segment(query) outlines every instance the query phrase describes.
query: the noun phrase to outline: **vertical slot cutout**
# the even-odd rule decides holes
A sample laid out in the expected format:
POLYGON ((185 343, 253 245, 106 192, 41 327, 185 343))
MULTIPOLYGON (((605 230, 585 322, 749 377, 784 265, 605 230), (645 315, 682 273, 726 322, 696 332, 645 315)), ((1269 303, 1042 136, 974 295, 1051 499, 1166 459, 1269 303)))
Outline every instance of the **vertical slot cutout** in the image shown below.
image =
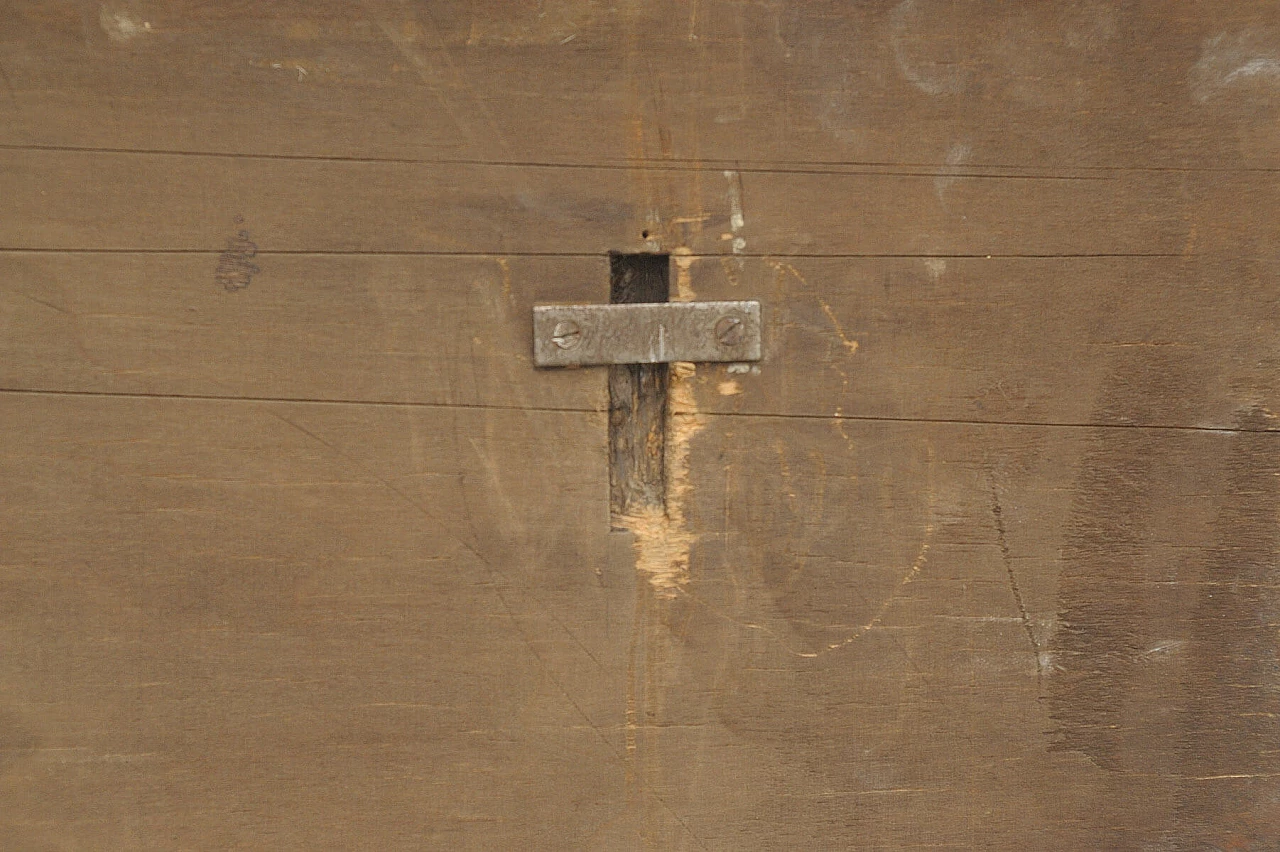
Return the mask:
MULTIPOLYGON (((665 509, 666 485, 665 456, 667 408, 668 364, 632 364, 610 366, 608 379, 610 400, 609 431, 611 515, 613 519, 665 509)), ((610 253, 610 302, 616 304, 668 302, 670 287, 669 254, 632 254, 610 253)))

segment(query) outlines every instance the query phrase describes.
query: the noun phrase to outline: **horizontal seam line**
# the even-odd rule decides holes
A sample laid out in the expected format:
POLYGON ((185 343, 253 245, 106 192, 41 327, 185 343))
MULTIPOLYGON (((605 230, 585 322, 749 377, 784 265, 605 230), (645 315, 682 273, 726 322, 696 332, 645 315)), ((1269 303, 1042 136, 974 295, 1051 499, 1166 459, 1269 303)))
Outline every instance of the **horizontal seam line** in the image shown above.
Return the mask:
POLYGON ((520 406, 477 403, 439 403, 416 401, 267 397, 206 394, 152 393, 75 390, 60 390, 29 388, 0 388, 0 394, 39 396, 63 396, 87 398, 220 402, 264 403, 389 407, 403 407, 541 412, 546 413, 576 413, 605 414, 605 410, 587 408, 520 406))
MULTIPOLYGON (((783 258, 840 259, 1015 259, 1198 258, 1206 255, 1168 252, 1150 253, 1048 253, 1036 254, 978 253, 930 254, 879 252, 849 253, 743 253, 734 254, 714 253, 692 253, 682 256, 698 258, 729 258, 760 259, 783 258)), ((387 256, 430 257, 576 257, 587 258, 608 257, 609 251, 553 252, 395 250, 273 250, 260 248, 255 253, 256 257, 272 256, 369 257, 387 256)), ((0 254, 140 254, 163 255, 222 255, 227 248, 60 248, 38 247, 0 247, 0 254)))
MULTIPOLYGON (((733 160, 647 160, 577 163, 548 161, 486 160, 459 158, 424 159, 420 158, 337 155, 313 155, 101 147, 42 145, 22 145, 0 143, 0 150, 19 152, 40 152, 127 156, 163 156, 187 158, 236 159, 272 161, 338 163, 359 165, 453 166, 499 168, 561 169, 616 171, 638 170, 653 171, 718 171, 726 168, 751 174, 797 174, 937 178, 940 170, 945 177, 985 179, 1109 181, 1118 169, 1107 169, 1107 175, 1066 175, 1019 170, 1018 166, 996 166, 965 164, 966 169, 1009 170, 1004 174, 958 171, 959 166, 944 163, 932 164, 927 163, 835 162, 792 164, 746 163, 733 160), (930 171, 901 171, 910 169, 926 169, 930 171)), ((1098 167, 1085 167, 1081 170, 1097 171, 1098 167)))
MULTIPOLYGON (((703 171, 717 171, 725 168, 754 173, 854 174, 937 177, 938 173, 880 172, 856 172, 849 169, 910 169, 953 170, 961 166, 944 163, 915 162, 818 160, 789 162, 733 158, 719 159, 670 158, 661 160, 603 161, 581 163, 548 161, 484 160, 461 158, 417 158, 411 157, 209 151, 174 149, 2 143, 0 150, 187 157, 414 165, 456 165, 473 166, 618 170, 637 169, 703 171)), ((1063 169, 1091 172, 1118 173, 1272 173, 1280 171, 1280 166, 1247 166, 1229 167, 1195 166, 1071 165, 1063 169)), ((1021 171, 1025 166, 965 162, 963 168, 976 169, 1008 170, 1010 174, 960 174, 948 171, 942 176, 1059 180, 1111 180, 1106 176, 1048 174, 1021 171)))
MULTIPOLYGON (((1073 429, 1142 430, 1217 433, 1235 434, 1240 433, 1267 434, 1280 434, 1280 429, 1254 429, 1227 427, 1214 427, 1165 424, 1096 423, 1048 422, 1006 420, 998 421, 955 418, 920 418, 847 414, 831 415, 796 413, 717 412, 696 412, 698 416, 752 417, 824 421, 838 421, 904 423, 974 426, 1035 427, 1073 429)), ((674 411, 676 416, 693 416, 695 412, 674 411)))
MULTIPOLYGON (((605 414, 605 409, 562 407, 515 406, 474 403, 436 403, 416 401, 402 401, 266 397, 203 394, 169 394, 17 388, 0 388, 0 394, 85 397, 97 398, 328 405, 517 411, 544 413, 572 413, 605 414)), ((1133 429, 1161 431, 1228 433, 1278 434, 1280 429, 1247 429, 1159 424, 1087 423, 1018 421, 969 420, 958 418, 919 418, 884 416, 834 415, 792 413, 685 411, 673 411, 674 416, 698 416, 744 418, 796 419, 800 420, 935 424, 940 425, 1062 428, 1079 429, 1133 429)))

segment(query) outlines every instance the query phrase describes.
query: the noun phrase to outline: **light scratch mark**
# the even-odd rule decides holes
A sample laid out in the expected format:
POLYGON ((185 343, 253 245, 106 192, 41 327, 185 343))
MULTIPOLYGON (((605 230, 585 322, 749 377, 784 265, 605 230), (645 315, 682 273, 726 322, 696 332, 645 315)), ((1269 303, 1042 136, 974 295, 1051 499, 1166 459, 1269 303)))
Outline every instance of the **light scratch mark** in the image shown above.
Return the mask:
POLYGON ((831 308, 826 302, 819 297, 818 300, 821 308, 832 323, 833 328, 840 340, 841 345, 851 354, 857 351, 859 344, 857 340, 851 340, 846 334, 841 324, 831 308))

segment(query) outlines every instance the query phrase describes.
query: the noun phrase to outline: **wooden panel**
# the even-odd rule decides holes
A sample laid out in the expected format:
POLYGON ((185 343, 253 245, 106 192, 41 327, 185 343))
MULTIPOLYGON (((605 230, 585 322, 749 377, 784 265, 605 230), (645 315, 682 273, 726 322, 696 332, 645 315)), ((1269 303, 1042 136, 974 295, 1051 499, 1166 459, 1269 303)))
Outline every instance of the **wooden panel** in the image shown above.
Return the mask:
POLYGON ((964 255, 1163 254, 1214 250, 1239 243, 1231 224, 1248 220, 1250 235, 1274 240, 1278 224, 1248 217, 1245 211, 1275 207, 1280 186, 1274 176, 1120 172, 1110 177, 1026 178, 983 176, 961 179, 944 169, 922 174, 871 174, 853 171, 757 172, 619 168, 518 167, 295 161, 255 158, 0 150, 0 176, 12 214, 0 223, 0 245, 6 248, 213 250, 243 229, 261 250, 345 252, 602 253, 635 248, 687 248, 699 254, 891 254, 964 255))
MULTIPOLYGON (((696 535, 687 586, 678 597, 659 601, 650 629, 678 673, 651 687, 659 729, 646 742, 657 781, 692 798, 686 824, 718 844, 787 848, 969 848, 1140 849, 1161 838, 1174 849, 1265 848, 1276 837, 1277 747, 1275 680, 1275 580, 1280 442, 1275 434, 784 421, 709 417, 694 438, 686 514, 696 535), (733 805, 754 815, 759 841, 724 842, 716 819, 725 811, 711 766, 746 781, 733 805)), ((1134 384, 1116 380, 1104 394, 1118 408, 1148 404, 1134 384)), ((1241 430, 1275 424, 1275 417, 1256 410, 1240 416, 1241 430)))
POLYGON ((711 411, 1075 424, 1126 423, 1233 428, 1242 410, 1280 404, 1280 269, 1270 258, 918 259, 767 259, 743 269, 740 288, 721 263, 693 266, 694 290, 710 297, 743 290, 769 305, 766 359, 758 372, 736 375, 706 369, 702 400, 711 411), (1163 395, 1157 403, 1117 411, 1103 398, 1102 389, 1115 381, 1163 395))
POLYGON ((1272 0, 958 4, 945 0, 648 3, 548 2, 162 3, 147 0, 0 1, 0 530, 0 849, 385 849, 1271 849, 1280 833, 1276 568, 1280 509, 1280 231, 1279 44, 1272 0), (662 454, 646 470, 666 504, 609 514, 609 403, 604 370, 536 371, 529 365, 532 304, 607 300, 609 250, 673 252, 673 298, 761 298, 767 354, 759 366, 672 368, 662 454))
POLYGON ((604 575, 608 521, 602 418, 598 415, 212 402, 7 396, 0 408, 0 480, 4 487, 0 706, 0 844, 9 849, 290 847, 483 848, 556 837, 576 846, 625 801, 623 755, 624 659, 635 574, 604 575))
MULTIPOLYGON (((1275 434, 940 424, 872 424, 722 417, 679 418, 688 476, 665 536, 689 561, 666 578, 635 569, 624 534, 608 535, 603 418, 597 415, 246 402, 9 397, 0 411, 6 496, 3 661, 5 843, 14 848, 110 847, 484 848, 515 843, 541 848, 1020 848, 1030 830, 1048 848, 1139 848, 1154 836, 1201 844, 1264 843, 1273 835, 1277 742, 1273 682, 1279 447, 1275 434)), ((1133 388, 1116 382, 1105 392, 1120 406, 1133 388)), ((1243 416, 1242 430, 1273 421, 1262 411, 1243 416)))
POLYGON ((6 4, 0 51, 6 89, 0 101, 0 140, 6 143, 281 154, 586 162, 632 158, 731 161, 819 161, 1052 166, 1208 167, 1280 165, 1280 143, 1273 132, 1279 39, 1271 0, 1146 0, 1131 2, 957 4, 943 0, 754 3, 702 0, 693 5, 559 0, 544 3, 450 2, 423 7, 390 0, 252 3, 14 0, 6 4))
POLYGON ((606 259, 556 258, 259 255, 243 260, 254 268, 245 286, 230 290, 218 278, 218 254, 84 254, 0 253, 0 328, 0 387, 95 392, 262 397, 541 408, 604 409, 604 377, 590 370, 533 371, 531 304, 569 298, 592 302, 608 301, 608 269, 606 259))
MULTIPOLYGON (((1269 258, 881 259, 753 258, 744 259, 676 258, 684 289, 701 298, 760 298, 764 302, 766 357, 757 370, 742 374, 724 366, 702 366, 693 385, 699 410, 729 413, 1042 423, 1128 423, 1233 428, 1239 411, 1258 405, 1280 410, 1280 270, 1269 258), (1116 380, 1165 391, 1160 405, 1116 412, 1099 398, 1103 386, 1116 380)), ((328 256, 258 255, 249 287, 228 291, 217 279, 218 255, 0 253, 0 387, 12 389, 340 400, 604 410, 605 374, 598 370, 538 371, 531 366, 531 305, 540 302, 603 303, 609 298, 606 258, 328 256)))

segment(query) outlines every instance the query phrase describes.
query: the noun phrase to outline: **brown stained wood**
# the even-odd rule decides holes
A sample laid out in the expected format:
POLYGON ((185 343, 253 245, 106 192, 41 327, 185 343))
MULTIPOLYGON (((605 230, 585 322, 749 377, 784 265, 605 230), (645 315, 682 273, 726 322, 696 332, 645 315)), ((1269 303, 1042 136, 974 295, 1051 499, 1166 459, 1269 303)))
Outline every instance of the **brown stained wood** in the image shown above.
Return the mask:
MULTIPOLYGON (((1274 678, 1275 572, 1280 442, 1275 434, 784 421, 712 417, 695 445, 690 521, 699 531, 688 588, 665 615, 676 655, 691 667, 662 693, 653 759, 664 782, 697 800, 686 821, 696 830, 716 830, 715 795, 702 796, 702 779, 680 755, 713 747, 725 774, 786 772, 788 793, 807 782, 829 792, 827 800, 763 796, 749 805, 778 846, 827 845, 829 837, 867 848, 1024 848, 1029 830, 1046 849, 1140 848, 1159 837, 1170 849, 1265 848, 1274 839, 1277 761, 1274 694, 1256 689, 1274 678), (770 769, 749 765, 769 741, 770 769), (751 745, 719 735, 721 724, 751 745)), ((1099 402, 1128 412, 1153 404, 1138 380, 1113 385, 1099 402)), ((1256 411, 1241 416, 1240 429, 1275 428, 1275 416, 1256 411)))
POLYGON ((945 170, 906 174, 740 172, 372 163, 129 154, 0 150, 0 173, 11 215, 0 221, 0 247, 14 249, 131 249, 223 251, 244 229, 260 251, 330 252, 605 253, 611 250, 688 248, 702 254, 780 255, 1074 255, 1202 253, 1238 248, 1244 240, 1275 240, 1276 222, 1249 216, 1248 210, 1277 204, 1277 181, 1249 174, 1119 173, 1105 177, 1042 178, 978 177, 956 180, 945 170), (732 226, 737 211, 744 224, 732 226))
POLYGON ((834 849, 1269 850, 1280 836, 1276 630, 1280 449, 1277 90, 1280 38, 1270 1, 959 4, 946 0, 648 3, 246 3, 17 0, 0 14, 0 646, 0 849, 834 849), (610 252, 670 252, 676 298, 762 300, 766 353, 758 368, 703 365, 673 375, 663 431, 665 506, 611 530, 610 392, 605 370, 533 370, 529 310, 537 302, 608 302, 610 252))
POLYGON ((1268 840, 1276 769, 1272 698, 1245 688, 1270 677, 1262 636, 1272 633, 1276 436, 947 424, 816 423, 711 416, 693 439, 685 514, 695 534, 688 584, 676 598, 658 598, 607 543, 604 422, 598 414, 369 409, 363 406, 45 397, 1 409, 7 500, 4 645, 6 841, 16 848, 164 845, 341 848, 369 838, 388 848, 506 844, 616 848, 863 846, 1020 848, 1030 825, 1048 848, 1138 848, 1151 837, 1268 840), (1120 630, 1100 673, 1124 712, 1098 701, 1097 665, 1073 638, 1092 623, 1120 630), (1232 659, 1230 679, 1208 671, 1232 659))
POLYGON ((1280 165, 1280 144, 1274 136, 1276 76, 1266 70, 1280 48, 1272 4, 1266 0, 963 4, 934 0, 864 3, 699 1, 696 7, 569 0, 540 6, 501 2, 437 4, 428 9, 394 2, 237 4, 143 0, 54 3, 22 0, 8 4, 0 44, 6 91, 0 93, 0 138, 6 143, 299 155, 485 159, 579 163, 632 158, 779 162, 889 162, 945 165, 1205 167, 1280 165))
POLYGON ((381 848, 467 847, 526 843, 551 834, 576 845, 624 802, 622 665, 634 578, 603 571, 608 523, 602 416, 590 414, 495 412, 63 397, 30 399, 0 407, 0 477, 5 493, 0 672, 0 844, 9 849, 259 846, 336 849, 373 842, 381 848))
POLYGON ((723 298, 732 293, 761 299, 766 309, 765 359, 759 373, 731 375, 722 368, 705 368, 700 375, 699 407, 713 411, 936 420, 1237 428, 1240 416, 1258 406, 1280 407, 1280 269, 1269 257, 1245 256, 1207 258, 1084 258, 1062 259, 907 258, 860 260, 768 258, 738 266, 709 259, 691 265, 692 288, 703 298, 723 298), (1119 411, 1098 402, 1104 388, 1118 381, 1140 389, 1155 381, 1166 387, 1160 405, 1119 411))
POLYGON ((0 387, 45 390, 424 403, 442 405, 606 409, 604 376, 589 370, 535 371, 532 366, 531 309, 536 302, 608 302, 608 259, 473 257, 313 257, 258 254, 252 261, 259 269, 244 288, 229 292, 219 280, 220 254, 169 255, 0 253, 0 314, 7 330, 0 338, 0 387))
MULTIPOLYGON (((1280 270, 1266 257, 1225 258, 927 259, 697 258, 687 262, 689 285, 698 299, 759 298, 763 302, 765 357, 756 375, 705 364, 692 381, 700 410, 728 413, 1074 424, 1102 423, 1234 428, 1241 413, 1256 405, 1280 410, 1280 270), (1132 375, 1137 383, 1158 378, 1175 362, 1182 365, 1163 408, 1116 413, 1094 402, 1104 386, 1132 375)), ((606 410, 604 370, 535 370, 531 365, 531 305, 538 303, 605 303, 608 299, 608 258, 315 257, 259 254, 251 261, 260 268, 247 288, 229 293, 217 280, 218 255, 0 253, 0 387, 9 389, 307 399, 606 410)))

